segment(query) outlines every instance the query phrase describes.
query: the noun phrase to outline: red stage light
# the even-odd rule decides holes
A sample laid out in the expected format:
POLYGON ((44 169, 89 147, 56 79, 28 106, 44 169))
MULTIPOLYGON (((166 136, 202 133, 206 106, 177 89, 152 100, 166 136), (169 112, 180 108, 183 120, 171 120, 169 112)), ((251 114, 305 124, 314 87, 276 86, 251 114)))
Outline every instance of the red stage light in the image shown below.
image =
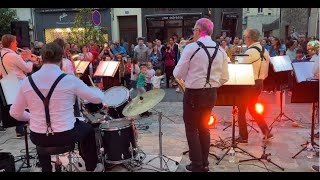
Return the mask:
POLYGON ((212 115, 211 115, 209 120, 208 125, 211 126, 215 123, 215 117, 212 115))
POLYGON ((264 106, 260 103, 256 103, 255 106, 255 110, 258 114, 262 114, 264 111, 264 106))

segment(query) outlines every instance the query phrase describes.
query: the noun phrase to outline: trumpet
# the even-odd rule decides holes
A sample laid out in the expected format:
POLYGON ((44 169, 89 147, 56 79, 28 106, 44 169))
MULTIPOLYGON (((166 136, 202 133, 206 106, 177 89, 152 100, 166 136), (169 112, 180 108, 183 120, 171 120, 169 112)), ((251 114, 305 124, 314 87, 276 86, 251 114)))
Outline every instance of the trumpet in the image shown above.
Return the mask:
MULTIPOLYGON (((17 48, 17 52, 19 53, 24 52, 28 51, 20 48, 17 48)), ((41 56, 38 56, 34 54, 31 54, 31 57, 36 58, 42 59, 41 58, 41 56)))

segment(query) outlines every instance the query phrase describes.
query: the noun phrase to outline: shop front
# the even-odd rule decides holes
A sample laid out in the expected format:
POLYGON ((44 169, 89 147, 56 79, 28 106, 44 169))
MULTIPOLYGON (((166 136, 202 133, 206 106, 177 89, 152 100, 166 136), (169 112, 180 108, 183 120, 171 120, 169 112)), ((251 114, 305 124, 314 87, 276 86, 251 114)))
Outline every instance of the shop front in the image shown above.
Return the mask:
MULTIPOLYGON (((71 33, 71 29, 74 27, 76 14, 79 12, 76 8, 52 9, 46 8, 36 8, 35 11, 36 33, 36 38, 38 41, 42 41, 46 43, 52 42, 55 38, 61 38, 65 40, 68 39, 68 35, 71 33)), ((95 27, 101 29, 104 36, 108 39, 111 35, 111 23, 110 8, 95 8, 100 12, 101 16, 101 22, 100 26, 95 27)), ((82 28, 78 28, 79 31, 83 30, 82 28)), ((87 23, 93 23, 91 21, 87 23)))
POLYGON ((145 27, 143 27, 145 36, 146 36, 148 41, 154 41, 155 39, 159 39, 163 41, 168 41, 168 38, 173 36, 177 34, 178 38, 184 37, 182 38, 188 38, 193 34, 192 30, 197 20, 204 16, 205 12, 203 10, 207 8, 145 8, 142 12, 145 20, 145 27))

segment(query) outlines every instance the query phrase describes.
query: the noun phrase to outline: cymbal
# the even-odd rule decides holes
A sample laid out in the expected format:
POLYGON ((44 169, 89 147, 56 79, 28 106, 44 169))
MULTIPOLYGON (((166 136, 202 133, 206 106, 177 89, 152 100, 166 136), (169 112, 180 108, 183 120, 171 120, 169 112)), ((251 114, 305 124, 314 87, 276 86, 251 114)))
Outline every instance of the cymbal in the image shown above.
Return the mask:
POLYGON ((162 89, 155 89, 142 94, 142 99, 143 97, 142 101, 139 96, 135 97, 131 102, 127 104, 123 110, 123 115, 127 117, 134 116, 138 115, 151 109, 159 103, 163 99, 165 95, 165 91, 162 89))

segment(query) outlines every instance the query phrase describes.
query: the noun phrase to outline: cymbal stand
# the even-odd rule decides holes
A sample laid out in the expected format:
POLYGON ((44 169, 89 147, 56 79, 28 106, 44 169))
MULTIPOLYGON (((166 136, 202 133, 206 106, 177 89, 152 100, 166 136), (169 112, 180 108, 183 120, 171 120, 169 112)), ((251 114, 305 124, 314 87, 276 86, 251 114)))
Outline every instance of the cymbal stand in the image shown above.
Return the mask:
POLYGON ((176 161, 164 155, 163 156, 162 149, 162 136, 163 134, 161 130, 162 122, 161 124, 162 118, 162 112, 157 111, 158 113, 159 130, 159 155, 153 158, 146 163, 147 166, 151 161, 152 161, 158 158, 160 159, 160 168, 152 166, 155 168, 159 169, 161 171, 170 171, 169 167, 168 166, 167 162, 171 160, 171 161, 175 162, 176 166, 177 165, 180 163, 176 161), (163 162, 165 162, 165 164, 166 168, 163 167, 163 162), (168 159, 166 162, 164 159, 164 158, 168 159))

